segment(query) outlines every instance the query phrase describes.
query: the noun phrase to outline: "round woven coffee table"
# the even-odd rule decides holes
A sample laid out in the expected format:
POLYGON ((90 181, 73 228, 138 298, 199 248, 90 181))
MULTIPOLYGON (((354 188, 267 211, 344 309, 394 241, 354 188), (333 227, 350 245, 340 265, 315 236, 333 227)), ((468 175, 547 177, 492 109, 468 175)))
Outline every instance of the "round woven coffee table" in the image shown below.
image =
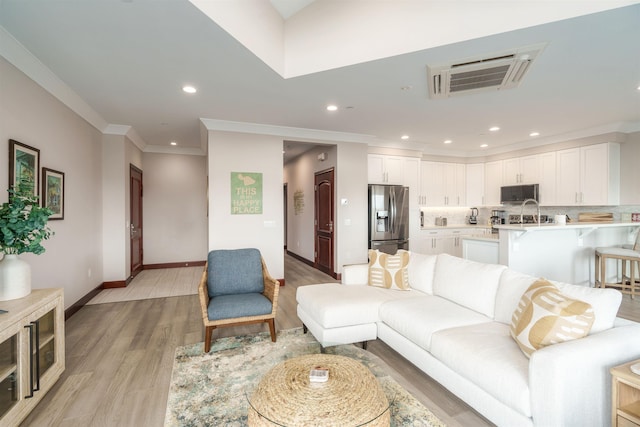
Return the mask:
POLYGON ((313 354, 287 360, 272 368, 262 379, 249 400, 248 426, 390 426, 389 403, 380 385, 372 373, 360 363, 347 357, 323 354, 313 354), (309 377, 310 371, 319 367, 329 370, 329 380, 324 383, 311 383, 309 377))

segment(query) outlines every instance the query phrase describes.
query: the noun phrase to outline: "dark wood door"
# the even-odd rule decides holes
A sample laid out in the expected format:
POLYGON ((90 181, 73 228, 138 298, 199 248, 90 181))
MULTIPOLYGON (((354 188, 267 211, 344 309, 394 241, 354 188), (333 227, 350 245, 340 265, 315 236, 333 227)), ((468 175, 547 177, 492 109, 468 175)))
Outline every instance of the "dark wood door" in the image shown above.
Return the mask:
POLYGON ((143 202, 142 204, 143 190, 142 171, 134 166, 130 164, 130 245, 131 267, 131 277, 135 276, 142 270, 143 264, 143 202))
POLYGON ((316 268, 326 273, 335 277, 334 264, 334 169, 315 173, 315 258, 314 262, 316 268))

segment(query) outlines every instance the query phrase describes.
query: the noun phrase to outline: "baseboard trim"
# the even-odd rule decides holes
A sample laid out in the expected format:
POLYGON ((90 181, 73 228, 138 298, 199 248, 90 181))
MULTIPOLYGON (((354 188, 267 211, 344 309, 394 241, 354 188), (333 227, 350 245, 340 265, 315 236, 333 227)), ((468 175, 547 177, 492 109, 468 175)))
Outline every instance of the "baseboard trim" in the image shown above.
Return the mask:
POLYGON ((150 264, 143 264, 143 270, 170 268, 192 267, 197 266, 204 266, 206 263, 206 261, 189 261, 185 262, 166 263, 150 264))
POLYGON ((104 289, 122 288, 126 287, 127 283, 127 280, 121 280, 119 281, 111 281, 103 282, 102 287, 104 289))
POLYGON ((104 288, 102 284, 92 290, 83 297, 68 308, 66 309, 64 314, 65 316, 65 321, 69 319, 73 315, 77 312, 83 307, 92 299, 104 288))
POLYGON ((285 279, 283 278, 281 279, 277 279, 281 287, 284 286, 285 286, 285 279))

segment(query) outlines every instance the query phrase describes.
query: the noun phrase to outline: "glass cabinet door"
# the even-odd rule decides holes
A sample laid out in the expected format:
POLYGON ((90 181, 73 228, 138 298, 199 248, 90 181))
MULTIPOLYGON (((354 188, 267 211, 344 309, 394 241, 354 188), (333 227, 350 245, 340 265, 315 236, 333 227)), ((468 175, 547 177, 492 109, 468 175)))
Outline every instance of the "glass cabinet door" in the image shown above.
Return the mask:
POLYGON ((0 419, 18 402, 18 366, 17 362, 18 356, 18 333, 11 336, 0 344, 0 419))
POLYGON ((39 369, 40 376, 44 375, 47 371, 55 363, 54 330, 55 309, 50 311, 38 320, 39 324, 39 369))
POLYGON ((29 366, 31 382, 29 392, 26 397, 32 397, 34 392, 40 390, 40 381, 43 376, 53 365, 55 361, 54 319, 55 309, 42 316, 25 327, 29 330, 29 348, 30 353, 29 366))

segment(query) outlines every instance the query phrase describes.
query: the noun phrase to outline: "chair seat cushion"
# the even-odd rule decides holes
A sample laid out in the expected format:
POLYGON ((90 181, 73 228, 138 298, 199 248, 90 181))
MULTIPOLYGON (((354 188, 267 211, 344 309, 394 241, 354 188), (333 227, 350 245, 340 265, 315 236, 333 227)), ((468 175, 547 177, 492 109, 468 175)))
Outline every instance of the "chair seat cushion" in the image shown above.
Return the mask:
POLYGON ((244 293, 246 294, 228 295, 217 296, 210 299, 207 312, 209 320, 217 320, 242 317, 263 315, 271 313, 272 309, 272 304, 270 300, 260 293, 244 293))

